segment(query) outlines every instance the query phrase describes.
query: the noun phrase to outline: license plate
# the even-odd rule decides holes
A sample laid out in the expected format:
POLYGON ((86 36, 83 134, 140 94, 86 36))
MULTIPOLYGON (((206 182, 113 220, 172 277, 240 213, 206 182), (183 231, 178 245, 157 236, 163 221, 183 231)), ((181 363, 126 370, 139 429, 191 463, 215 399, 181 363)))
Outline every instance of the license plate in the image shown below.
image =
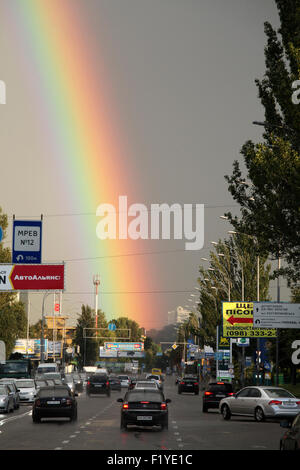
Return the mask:
POLYGON ((217 394, 216 397, 220 397, 221 398, 225 397, 225 395, 219 394, 217 394))
POLYGON ((187 387, 192 387, 192 385, 191 384, 187 384, 187 387))
POLYGON ((297 405, 294 403, 283 403, 283 406, 286 407, 294 407, 297 405))
POLYGON ((47 401, 47 404, 50 405, 55 405, 60 404, 60 401, 47 401))
POLYGON ((144 421, 148 421, 152 420, 152 416, 139 416, 138 415, 137 420, 144 421))
POLYGON ((102 384, 95 384, 94 387, 102 387, 102 384))

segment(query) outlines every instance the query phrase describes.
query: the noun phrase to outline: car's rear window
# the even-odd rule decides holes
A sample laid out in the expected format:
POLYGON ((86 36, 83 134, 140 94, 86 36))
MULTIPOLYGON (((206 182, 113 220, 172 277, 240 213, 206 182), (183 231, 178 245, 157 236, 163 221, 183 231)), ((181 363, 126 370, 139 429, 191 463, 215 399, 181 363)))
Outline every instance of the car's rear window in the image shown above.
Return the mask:
POLYGON ((233 391, 233 389, 232 385, 228 383, 223 383, 225 384, 213 384, 209 385, 208 390, 208 391, 213 392, 222 392, 229 393, 233 391))
POLYGON ((58 398, 66 397, 70 397, 70 394, 68 389, 57 389, 53 388, 55 389, 41 389, 38 394, 40 398, 55 397, 60 397, 58 398))
POLYGON ((95 375, 91 377, 90 381, 93 383, 99 383, 106 382, 107 380, 107 376, 105 375, 95 375))
POLYGON ((150 390, 143 389, 145 390, 143 391, 134 391, 126 394, 126 400, 129 402, 138 402, 142 401, 159 402, 164 401, 163 396, 161 393, 157 393, 150 390))
POLYGON ((197 382, 197 379, 196 378, 188 377, 184 377, 182 380, 186 382, 197 382))
POLYGON ((7 388, 2 386, 0 386, 0 395, 7 395, 7 388))
POLYGON ((284 389, 279 389, 273 388, 275 389, 269 388, 271 389, 263 389, 270 398, 295 398, 291 393, 284 389))

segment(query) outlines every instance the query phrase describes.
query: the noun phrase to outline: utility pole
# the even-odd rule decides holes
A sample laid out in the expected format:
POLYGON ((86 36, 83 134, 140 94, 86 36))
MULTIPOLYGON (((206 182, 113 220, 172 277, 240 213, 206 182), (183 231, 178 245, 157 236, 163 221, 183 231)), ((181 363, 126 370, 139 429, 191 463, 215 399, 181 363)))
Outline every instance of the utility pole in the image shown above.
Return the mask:
POLYGON ((98 288, 100 284, 100 276, 98 275, 94 275, 93 278, 93 283, 95 287, 95 321, 96 335, 97 337, 98 319, 98 288))

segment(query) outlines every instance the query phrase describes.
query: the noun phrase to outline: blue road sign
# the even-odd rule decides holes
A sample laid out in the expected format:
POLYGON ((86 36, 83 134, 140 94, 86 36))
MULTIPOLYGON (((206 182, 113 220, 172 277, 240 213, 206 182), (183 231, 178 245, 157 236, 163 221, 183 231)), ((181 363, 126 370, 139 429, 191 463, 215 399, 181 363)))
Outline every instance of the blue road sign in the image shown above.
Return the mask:
POLYGON ((42 239, 42 221, 29 221, 13 220, 13 237, 12 260, 13 264, 40 264, 42 261, 41 253, 42 239))
POLYGON ((0 227, 0 243, 2 241, 3 235, 3 230, 1 226, 0 227))
POLYGON ((109 323, 108 325, 108 329, 111 331, 115 331, 116 330, 116 326, 115 323, 109 323))

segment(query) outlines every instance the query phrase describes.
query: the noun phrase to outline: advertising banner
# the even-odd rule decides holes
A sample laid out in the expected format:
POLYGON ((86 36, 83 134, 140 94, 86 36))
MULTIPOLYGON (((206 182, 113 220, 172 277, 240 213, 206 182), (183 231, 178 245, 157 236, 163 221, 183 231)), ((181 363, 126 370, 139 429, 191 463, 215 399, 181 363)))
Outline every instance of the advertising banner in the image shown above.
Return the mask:
POLYGON ((20 264, 15 265, 9 264, 8 265, 0 264, 0 291, 10 291, 19 290, 17 291, 30 290, 36 291, 39 290, 64 290, 64 284, 65 268, 64 264, 39 264, 35 265, 31 264, 26 265, 20 264))
POLYGON ((276 337, 276 329, 270 328, 253 328, 253 302, 222 302, 223 335, 225 337, 231 337, 236 338, 240 337, 257 338, 261 337, 264 338, 276 337))
POLYGON ((143 351, 144 349, 144 343, 140 342, 135 343, 133 342, 119 342, 121 343, 113 342, 105 342, 104 345, 105 349, 110 350, 114 350, 133 351, 143 351))

